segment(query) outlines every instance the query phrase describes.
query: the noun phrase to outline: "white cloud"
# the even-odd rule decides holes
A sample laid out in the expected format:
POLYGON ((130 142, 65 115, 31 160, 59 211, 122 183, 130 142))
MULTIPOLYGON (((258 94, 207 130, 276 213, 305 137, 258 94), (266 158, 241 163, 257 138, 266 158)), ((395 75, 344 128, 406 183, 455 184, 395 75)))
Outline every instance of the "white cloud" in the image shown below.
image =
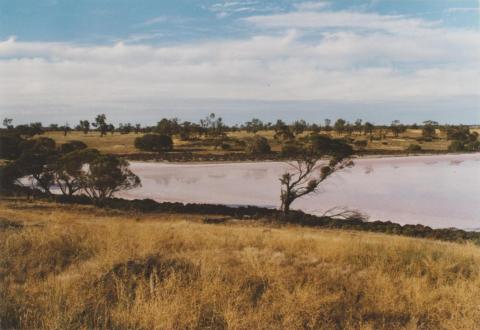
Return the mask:
POLYGON ((147 20, 139 24, 139 25, 146 26, 154 25, 154 24, 166 22, 168 19, 167 17, 163 16, 159 16, 147 20))
POLYGON ((322 10, 330 6, 331 5, 330 2, 303 2, 295 5, 296 8, 300 11, 307 11, 322 10))
MULTIPOLYGON (((447 29, 423 20, 369 13, 345 12, 303 12, 251 17, 247 21, 263 27, 280 28, 282 32, 267 30, 256 36, 243 39, 206 42, 192 42, 171 46, 119 43, 109 46, 19 41, 12 37, 0 43, 0 109, 16 108, 45 110, 61 107, 83 109, 94 106, 122 107, 126 105, 140 109, 154 108, 173 101, 221 99, 225 100, 292 101, 305 102, 309 100, 394 103, 409 99, 436 100, 441 98, 462 99, 473 96, 478 100, 480 76, 480 35, 478 31, 447 29), (311 28, 316 28, 314 36, 309 34, 311 28)), ((151 36, 136 35, 137 41, 151 36)))
POLYGON ((327 29, 325 28, 376 30, 397 34, 415 33, 435 27, 440 22, 434 22, 413 18, 409 18, 399 15, 381 15, 376 13, 372 13, 349 11, 322 11, 318 12, 310 11, 299 11, 270 15, 263 15, 251 16, 244 19, 246 22, 251 23, 264 28, 290 28, 313 29, 327 29))
POLYGON ((452 7, 454 8, 449 8, 445 10, 445 12, 450 13, 461 13, 474 12, 478 13, 480 12, 479 7, 452 7))
POLYGON ((214 4, 205 8, 216 14, 215 15, 219 18, 224 18, 234 14, 242 13, 243 14, 247 13, 271 11, 275 9, 266 3, 260 1, 250 0, 245 0, 243 1, 227 1, 214 4))

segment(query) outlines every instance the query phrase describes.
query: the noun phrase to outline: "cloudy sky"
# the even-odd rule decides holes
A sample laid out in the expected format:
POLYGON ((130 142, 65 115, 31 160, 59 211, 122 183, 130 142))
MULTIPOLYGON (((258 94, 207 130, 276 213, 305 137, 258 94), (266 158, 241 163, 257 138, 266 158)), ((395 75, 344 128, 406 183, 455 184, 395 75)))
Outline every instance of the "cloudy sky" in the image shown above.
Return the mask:
POLYGON ((279 118, 290 120, 302 118, 312 122, 343 117, 349 120, 360 118, 378 123, 388 123, 396 118, 404 122, 420 122, 427 119, 456 123, 480 123, 480 37, 478 0, 353 0, 321 1, 253 0, 213 1, 191 0, 162 1, 156 0, 0 0, 0 115, 15 118, 16 123, 35 121, 77 124, 78 119, 88 119, 102 112, 114 122, 152 123, 163 117, 178 117, 185 120, 197 120, 213 111, 221 115, 230 123, 242 122, 254 117, 269 121, 279 118))

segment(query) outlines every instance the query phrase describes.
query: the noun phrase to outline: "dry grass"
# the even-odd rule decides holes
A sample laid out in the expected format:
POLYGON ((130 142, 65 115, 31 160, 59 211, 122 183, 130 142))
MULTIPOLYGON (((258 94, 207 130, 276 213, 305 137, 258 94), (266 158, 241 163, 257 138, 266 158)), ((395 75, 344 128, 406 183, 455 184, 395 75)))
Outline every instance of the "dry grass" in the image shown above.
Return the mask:
MULTIPOLYGON (((136 137, 142 136, 142 134, 126 134, 114 133, 113 135, 109 133, 101 138, 98 132, 90 132, 88 135, 78 131, 73 131, 66 136, 61 132, 47 132, 42 136, 53 138, 57 143, 61 144, 71 140, 79 140, 85 142, 89 147, 97 149, 104 153, 121 154, 128 154, 141 152, 134 147, 134 141, 136 137)), ((385 139, 380 140, 368 141, 367 150, 374 150, 397 151, 406 150, 410 144, 419 144, 416 139, 421 137, 421 130, 408 129, 405 133, 401 134, 398 138, 393 137, 389 131, 385 139)), ((175 150, 188 150, 198 154, 223 154, 235 151, 226 151, 196 142, 174 139, 175 150)), ((437 130, 438 139, 428 142, 420 142, 421 147, 426 150, 446 151, 450 142, 437 130)), ((281 151, 282 143, 274 139, 274 131, 261 131, 256 133, 267 138, 273 151, 281 151)), ((230 132, 229 136, 240 140, 244 140, 255 135, 246 131, 230 132)), ((360 135, 355 133, 351 136, 356 140, 364 140, 369 138, 364 135, 360 135)), ((336 138, 343 137, 331 131, 330 135, 336 138)), ((305 136, 309 132, 302 134, 305 136)))
POLYGON ((102 137, 101 138, 99 132, 91 132, 87 134, 77 131, 70 132, 67 136, 64 136, 63 132, 51 131, 43 134, 42 136, 52 138, 59 144, 67 142, 71 140, 78 140, 84 142, 88 147, 97 149, 104 153, 123 154, 133 153, 139 151, 134 146, 134 142, 135 138, 144 135, 142 134, 122 134, 116 133, 112 135, 110 133, 102 137))
POLYGON ((124 214, 85 206, 65 206, 43 203, 0 201, 0 218, 23 224, 22 228, 4 225, 0 231, 0 328, 47 329, 86 329, 95 328, 140 329, 335 329, 343 328, 368 329, 422 328, 427 329, 473 329, 480 324, 480 249, 472 245, 462 245, 384 235, 287 227, 277 228, 254 225, 204 225, 198 216, 124 214))

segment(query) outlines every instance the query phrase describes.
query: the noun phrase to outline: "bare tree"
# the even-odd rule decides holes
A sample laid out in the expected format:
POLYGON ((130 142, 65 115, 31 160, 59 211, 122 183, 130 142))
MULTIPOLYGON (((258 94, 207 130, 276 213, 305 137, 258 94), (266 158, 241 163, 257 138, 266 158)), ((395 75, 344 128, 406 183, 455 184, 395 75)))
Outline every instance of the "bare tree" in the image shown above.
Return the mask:
POLYGON ((335 172, 344 168, 353 166, 353 162, 347 158, 335 156, 326 164, 322 164, 319 157, 314 154, 304 154, 301 158, 290 164, 292 170, 285 173, 280 177, 281 187, 281 209, 286 216, 289 213, 291 204, 297 199, 306 195, 316 192, 320 184, 335 172))
POLYGON ((331 219, 344 220, 350 220, 355 219, 359 220, 364 221, 368 220, 368 215, 365 214, 357 210, 351 210, 345 207, 339 207, 335 206, 325 211, 322 215, 322 217, 327 217, 331 219))

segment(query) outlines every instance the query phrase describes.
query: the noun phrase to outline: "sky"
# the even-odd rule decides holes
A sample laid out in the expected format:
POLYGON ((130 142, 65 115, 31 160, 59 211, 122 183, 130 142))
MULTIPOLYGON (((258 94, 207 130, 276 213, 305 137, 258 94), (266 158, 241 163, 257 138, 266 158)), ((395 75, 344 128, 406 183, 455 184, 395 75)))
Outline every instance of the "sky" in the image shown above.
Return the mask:
POLYGON ((36 121, 74 125, 81 119, 92 119, 97 113, 105 113, 110 121, 153 124, 164 117, 196 121, 212 112, 222 116, 227 123, 241 123, 255 117, 265 121, 305 119, 310 122, 322 122, 324 118, 353 120, 359 118, 380 124, 398 120, 407 123, 435 120, 444 123, 480 124, 480 33, 478 0, 341 0, 334 1, 240 0, 225 1, 177 0, 173 1, 151 0, 0 0, 0 116, 14 119, 16 124, 36 121))

